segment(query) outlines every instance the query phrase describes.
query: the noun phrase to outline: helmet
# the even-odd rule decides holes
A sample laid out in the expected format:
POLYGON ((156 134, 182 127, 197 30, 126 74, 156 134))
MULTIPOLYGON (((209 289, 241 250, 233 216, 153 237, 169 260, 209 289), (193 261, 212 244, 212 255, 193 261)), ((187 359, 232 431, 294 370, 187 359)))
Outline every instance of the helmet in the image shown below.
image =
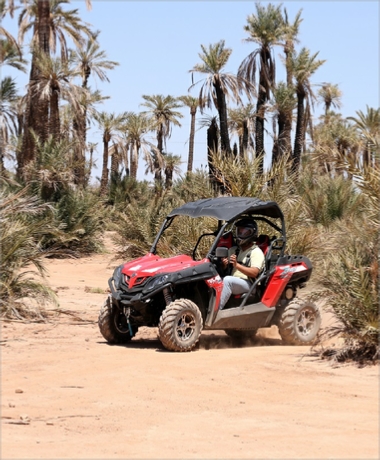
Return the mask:
POLYGON ((258 228, 256 223, 253 219, 249 218, 243 218, 235 223, 236 231, 236 240, 238 245, 244 245, 255 240, 257 237, 258 232, 258 228))

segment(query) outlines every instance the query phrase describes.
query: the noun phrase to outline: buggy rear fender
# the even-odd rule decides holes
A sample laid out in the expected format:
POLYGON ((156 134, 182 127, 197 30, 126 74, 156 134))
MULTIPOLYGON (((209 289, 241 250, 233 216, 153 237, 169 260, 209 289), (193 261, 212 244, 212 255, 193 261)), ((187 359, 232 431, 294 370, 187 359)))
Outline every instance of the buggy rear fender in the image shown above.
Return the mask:
POLYGON ((296 286, 307 282, 310 278, 312 270, 312 265, 309 259, 304 256, 282 256, 278 261, 273 273, 269 279, 264 293, 262 299, 262 303, 268 307, 275 307, 288 284, 295 284, 296 286))

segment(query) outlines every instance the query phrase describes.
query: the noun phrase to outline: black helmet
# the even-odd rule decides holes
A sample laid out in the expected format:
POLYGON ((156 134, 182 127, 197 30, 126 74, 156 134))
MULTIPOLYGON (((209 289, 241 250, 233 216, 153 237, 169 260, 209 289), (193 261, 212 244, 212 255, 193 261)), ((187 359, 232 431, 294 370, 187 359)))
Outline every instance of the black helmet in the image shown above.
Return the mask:
POLYGON ((244 245, 257 239, 258 229, 256 222, 250 218, 243 218, 235 223, 236 231, 236 240, 238 245, 244 245))

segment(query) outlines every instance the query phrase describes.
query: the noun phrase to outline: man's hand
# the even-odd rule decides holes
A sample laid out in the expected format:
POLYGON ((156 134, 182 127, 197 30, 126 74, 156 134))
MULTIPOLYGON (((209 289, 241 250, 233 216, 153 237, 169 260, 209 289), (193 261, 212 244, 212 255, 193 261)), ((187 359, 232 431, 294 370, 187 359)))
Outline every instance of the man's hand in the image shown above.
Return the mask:
POLYGON ((237 264, 237 258, 236 254, 234 254, 230 256, 230 260, 229 261, 232 265, 235 268, 237 264))
POLYGON ((225 269, 228 265, 229 264, 233 264, 231 265, 235 268, 237 264, 237 258, 236 254, 233 254, 228 257, 230 258, 223 258, 222 260, 222 264, 225 269))
POLYGON ((227 267, 229 262, 228 258, 223 258, 222 260, 222 264, 223 268, 226 268, 227 267))

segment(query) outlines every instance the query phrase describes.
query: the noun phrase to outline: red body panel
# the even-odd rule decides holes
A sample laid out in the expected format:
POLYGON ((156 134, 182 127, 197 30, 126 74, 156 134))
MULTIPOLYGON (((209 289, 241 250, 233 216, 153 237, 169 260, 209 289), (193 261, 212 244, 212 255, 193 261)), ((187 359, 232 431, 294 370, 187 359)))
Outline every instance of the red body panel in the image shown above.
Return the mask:
POLYGON ((262 298, 262 303, 268 307, 275 307, 281 295, 292 276, 296 273, 308 270, 308 267, 302 262, 298 263, 280 266, 276 266, 275 272, 270 279, 264 294, 262 298))
POLYGON ((178 272, 184 269, 202 264, 209 261, 207 258, 200 261, 194 261, 190 256, 184 255, 175 256, 170 258, 162 258, 149 252, 147 255, 124 264, 121 272, 129 277, 129 287, 131 288, 135 285, 140 284, 145 279, 160 273, 167 273, 178 272))
POLYGON ((218 275, 214 277, 207 280, 205 280, 206 284, 211 288, 215 290, 216 294, 214 309, 214 311, 218 310, 221 298, 221 295, 223 287, 223 282, 222 278, 218 275))

